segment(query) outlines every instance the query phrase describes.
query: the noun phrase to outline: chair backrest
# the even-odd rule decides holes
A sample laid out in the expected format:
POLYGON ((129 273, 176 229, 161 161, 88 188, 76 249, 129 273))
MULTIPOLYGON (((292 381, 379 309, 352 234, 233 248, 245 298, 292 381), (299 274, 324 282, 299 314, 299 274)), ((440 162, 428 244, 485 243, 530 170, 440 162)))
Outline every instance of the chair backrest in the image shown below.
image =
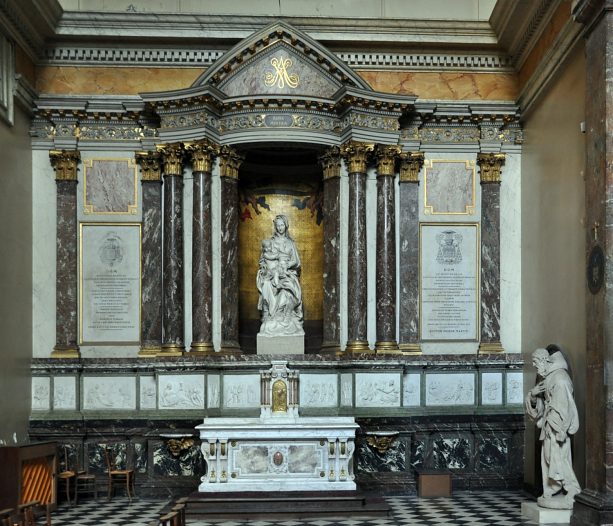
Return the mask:
POLYGON ((177 512, 178 516, 177 526, 186 526, 186 509, 185 504, 181 503, 182 504, 175 504, 171 509, 172 512, 177 512))
POLYGON ((159 526, 180 526, 178 521, 180 520, 178 512, 172 511, 160 517, 159 522, 159 526))
MULTIPOLYGON (((51 504, 41 505, 39 501, 31 501, 18 506, 19 516, 24 526, 36 526, 43 523, 37 522, 37 518, 44 515, 45 517, 45 526, 51 526, 51 504)), ((11 522, 11 526, 14 526, 15 522, 11 522)), ((18 521, 17 524, 21 524, 18 521)))

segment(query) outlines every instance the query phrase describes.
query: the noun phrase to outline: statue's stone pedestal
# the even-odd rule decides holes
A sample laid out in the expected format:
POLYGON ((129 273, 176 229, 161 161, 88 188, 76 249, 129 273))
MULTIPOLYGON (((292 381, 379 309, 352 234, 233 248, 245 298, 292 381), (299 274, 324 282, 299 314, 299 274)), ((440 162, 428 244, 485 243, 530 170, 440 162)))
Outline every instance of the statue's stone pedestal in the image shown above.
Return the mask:
POLYGON ((570 521, 572 513, 572 509, 552 509, 539 507, 537 503, 533 501, 524 501, 521 506, 522 518, 538 524, 570 524, 570 521))
POLYGON ((304 334, 287 336, 288 335, 272 336, 265 335, 258 333, 257 338, 257 354, 275 355, 304 354, 304 334))

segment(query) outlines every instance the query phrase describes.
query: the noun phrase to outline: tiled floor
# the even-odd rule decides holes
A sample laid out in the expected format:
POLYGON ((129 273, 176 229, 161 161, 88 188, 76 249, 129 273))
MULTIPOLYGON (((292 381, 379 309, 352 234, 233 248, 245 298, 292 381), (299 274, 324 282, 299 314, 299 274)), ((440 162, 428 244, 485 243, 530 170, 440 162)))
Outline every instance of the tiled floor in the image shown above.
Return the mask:
MULTIPOLYGON (((237 526, 241 525, 262 526, 357 526, 373 525, 377 526, 408 525, 501 526, 527 525, 533 523, 522 521, 520 512, 521 502, 525 497, 517 492, 491 492, 484 491, 476 493, 458 492, 451 498, 421 499, 414 496, 387 498, 392 510, 391 516, 387 518, 311 519, 291 519, 271 521, 255 520, 218 521, 212 522, 188 520, 188 526, 205 526, 212 524, 219 526, 237 526)), ((131 503, 126 499, 115 498, 109 503, 101 498, 97 503, 91 500, 83 502, 72 508, 61 506, 52 518, 52 526, 145 526, 155 520, 167 502, 138 499, 131 503)))

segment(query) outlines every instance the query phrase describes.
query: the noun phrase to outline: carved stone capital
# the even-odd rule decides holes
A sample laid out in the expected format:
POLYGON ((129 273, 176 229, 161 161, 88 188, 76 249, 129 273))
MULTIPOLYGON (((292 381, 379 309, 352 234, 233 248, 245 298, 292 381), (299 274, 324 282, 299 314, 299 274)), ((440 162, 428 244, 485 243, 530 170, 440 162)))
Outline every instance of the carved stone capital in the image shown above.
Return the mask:
POLYGON ((135 152, 135 159, 141 168, 141 181, 161 181, 161 176, 160 153, 151 151, 135 152))
POLYGON ((216 157, 219 155, 220 149, 219 145, 207 139, 204 139, 199 141, 190 143, 185 143, 185 150, 191 159, 193 172, 205 172, 210 173, 212 170, 212 165, 216 157))
POLYGON ((374 144, 364 143, 355 141, 351 141, 344 144, 341 148, 341 153, 347 165, 349 173, 366 173, 367 164, 374 149, 374 144))
POLYGON ((181 143, 172 143, 174 144, 163 145, 159 145, 157 149, 161 156, 164 176, 176 176, 181 177, 183 174, 183 163, 185 155, 185 151, 181 143))
POLYGON ((49 153, 51 164, 55 171, 56 176, 55 180, 77 181, 77 167, 80 160, 80 152, 77 150, 51 150, 49 153))
POLYGON ((400 182, 408 182, 419 183, 419 174, 424 162, 424 152, 407 152, 400 155, 401 162, 400 163, 400 182))
POLYGON ((220 176, 229 178, 238 179, 238 170, 244 160, 244 156, 240 154, 233 148, 227 145, 222 147, 219 154, 220 160, 220 176))
POLYGON ((323 176, 324 180, 340 177, 341 159, 340 148, 334 146, 330 148, 323 154, 318 159, 323 169, 323 176))
POLYGON ((395 167, 397 158, 399 157, 401 150, 400 146, 394 145, 378 145, 374 152, 377 168, 377 177, 390 176, 394 176, 396 172, 395 167))
POLYGON ((497 183, 501 183, 501 169, 505 162, 505 154, 499 153, 479 153, 477 156, 477 163, 480 168, 480 174, 481 184, 497 183))

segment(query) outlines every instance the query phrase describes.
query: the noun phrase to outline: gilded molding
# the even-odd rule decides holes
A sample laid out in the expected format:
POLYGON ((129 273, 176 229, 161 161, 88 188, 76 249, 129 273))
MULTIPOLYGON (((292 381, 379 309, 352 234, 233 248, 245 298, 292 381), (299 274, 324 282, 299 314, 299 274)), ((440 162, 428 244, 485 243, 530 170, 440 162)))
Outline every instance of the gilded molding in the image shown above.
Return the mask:
POLYGON ((492 353, 496 353, 505 352, 501 342, 481 342, 479 346, 479 354, 492 353))
POLYGON ((244 156, 240 154, 232 147, 225 145, 221 149, 219 154, 220 162, 220 176, 229 178, 238 179, 239 174, 238 172, 239 168, 244 160, 244 156))
POLYGON ((392 434, 369 434, 366 438, 367 442, 372 448, 376 449, 379 454, 385 454, 398 437, 399 433, 395 432, 392 434))
POLYGON ((192 162, 192 172, 202 172, 211 173, 213 163, 220 151, 219 145, 207 139, 205 139, 195 142, 185 143, 185 149, 192 162))
POLYGON ((354 340, 348 342, 346 346, 345 352, 352 354, 374 354, 374 350, 371 350, 367 341, 363 340, 354 340))
POLYGON ((78 164, 80 160, 80 152, 77 150, 51 150, 49 153, 51 164, 55 171, 56 176, 56 180, 77 181, 78 164))
POLYGON ((504 166, 506 156, 502 153, 479 153, 477 156, 477 163, 480 168, 480 176, 482 184, 495 183, 501 183, 501 171, 503 164, 504 166))
POLYGON ((141 168, 141 181, 161 181, 161 176, 160 153, 151 151, 145 152, 145 151, 135 152, 135 159, 141 168))
POLYGON ((396 341, 377 341, 375 344, 375 349, 377 354, 401 354, 401 352, 396 341))
POLYGON ((424 152, 407 152, 400 155, 401 160, 400 165, 399 177, 401 182, 410 182, 419 183, 419 173, 424 163, 424 152))
POLYGON ((341 146, 341 154, 347 165, 349 173, 366 173, 367 165, 374 150, 374 144, 357 142, 358 141, 350 141, 341 146))
POLYGON ((194 438, 182 438, 180 439, 168 439, 167 446, 168 450, 173 457, 179 457, 182 452, 190 449, 194 444, 194 438))
POLYGON ((374 152, 374 156, 376 160, 377 170, 377 177, 390 176, 394 176, 396 172, 396 161, 401 152, 400 146, 394 145, 378 145, 374 152))
POLYGON ((323 154, 318 159, 323 169, 323 179, 325 180, 333 178, 340 177, 341 160, 340 147, 334 146, 330 148, 323 154))
POLYGON ((158 145, 157 149, 161 156, 163 169, 163 173, 164 177, 169 176, 176 176, 181 177, 183 174, 183 162, 185 155, 185 151, 181 143, 172 143, 174 144, 162 145, 158 145))

